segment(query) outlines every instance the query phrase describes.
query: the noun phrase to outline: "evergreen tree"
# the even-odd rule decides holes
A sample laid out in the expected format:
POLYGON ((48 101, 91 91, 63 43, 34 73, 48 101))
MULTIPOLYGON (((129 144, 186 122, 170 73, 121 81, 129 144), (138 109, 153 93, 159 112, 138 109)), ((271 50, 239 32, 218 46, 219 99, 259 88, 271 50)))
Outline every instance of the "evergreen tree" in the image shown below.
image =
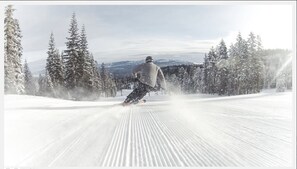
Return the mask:
POLYGON ((24 79, 23 68, 21 59, 23 51, 23 49, 21 43, 21 37, 22 39, 21 31, 18 20, 16 19, 14 19, 16 28, 15 36, 16 34, 16 42, 15 42, 17 53, 16 57, 15 57, 13 62, 14 62, 16 86, 16 90, 18 94, 20 94, 24 93, 25 89, 24 84, 24 79))
POLYGON ((64 83, 63 70, 62 60, 58 50, 56 49, 55 44, 54 35, 52 32, 50 36, 49 44, 48 53, 47 51, 48 56, 46 62, 46 72, 48 72, 48 75, 51 80, 53 90, 52 88, 51 92, 52 90, 55 94, 52 95, 55 97, 62 97, 63 95, 63 87, 64 83))
POLYGON ((218 58, 218 56, 216 52, 213 47, 212 47, 208 54, 208 63, 209 63, 207 68, 208 72, 208 76, 207 74, 208 80, 208 92, 212 94, 216 93, 217 91, 217 84, 216 86, 217 81, 217 77, 218 69, 216 65, 218 58))
POLYGON ((285 75, 282 71, 282 73, 280 73, 276 79, 276 91, 279 92, 284 92, 286 89, 285 75))
POLYGON ((194 93, 200 93, 204 92, 204 85, 203 81, 204 83, 203 70, 199 67, 198 67, 194 69, 193 79, 193 83, 194 93))
POLYGON ((13 18, 13 12, 16 10, 12 8, 12 5, 8 5, 5 10, 4 29, 4 57, 5 87, 5 93, 13 93, 20 94, 24 92, 24 79, 22 69, 21 59, 22 53, 21 39, 22 37, 20 28, 18 20, 13 18))
POLYGON ((117 94, 116 93, 117 90, 115 81, 113 79, 113 75, 111 73, 110 74, 106 68, 104 63, 102 63, 101 66, 101 73, 100 71, 101 83, 102 93, 103 93, 105 97, 113 97, 117 94))
POLYGON ((209 87, 210 89, 209 85, 210 77, 209 79, 210 74, 209 76, 210 69, 208 68, 210 68, 209 64, 210 66, 210 61, 207 54, 205 54, 204 59, 203 68, 204 66, 203 72, 204 76, 203 80, 204 78, 204 86, 205 84, 203 92, 206 93, 210 92, 209 91, 209 87))
POLYGON ((100 72, 98 68, 98 64, 94 59, 92 53, 90 56, 91 60, 91 64, 93 75, 93 91, 97 97, 100 96, 100 95, 102 91, 101 77, 100 72))
POLYGON ((217 70, 217 90, 218 94, 223 95, 227 93, 228 77, 228 75, 229 77, 228 72, 229 74, 227 62, 228 56, 227 48, 225 44, 224 40, 221 40, 221 41, 217 48, 218 60, 217 64, 216 62, 217 70))
POLYGON ((74 88, 78 86, 79 81, 82 76, 82 65, 80 61, 79 54, 80 47, 79 42, 80 42, 79 38, 78 27, 76 18, 75 13, 73 13, 70 25, 69 31, 69 37, 65 38, 69 41, 66 42, 67 49, 63 52, 65 52, 65 55, 63 56, 65 67, 65 86, 71 94, 73 92, 74 88))
POLYGON ((43 96, 45 92, 45 87, 46 89, 45 85, 46 86, 44 78, 41 74, 39 74, 38 83, 38 90, 37 94, 40 96, 43 96))
POLYGON ((79 86, 83 88, 84 88, 85 93, 83 94, 87 96, 94 92, 95 86, 95 73, 93 67, 92 67, 94 63, 91 62, 94 62, 93 57, 92 59, 90 55, 88 49, 87 37, 86 36, 85 28, 83 25, 82 30, 80 36, 80 61, 82 64, 82 77, 79 86))
POLYGON ((185 71, 184 67, 180 67, 179 69, 178 67, 178 72, 177 76, 178 82, 177 86, 180 90, 182 93, 184 90, 184 79, 185 71))
POLYGON ((242 37, 240 32, 237 37, 236 42, 232 50, 233 50, 233 68, 234 88, 235 95, 236 94, 246 94, 247 92, 248 78, 249 80, 248 73, 248 67, 249 65, 247 64, 248 56, 248 50, 247 43, 242 37))
POLYGON ((247 64, 249 65, 248 69, 249 78, 250 76, 248 83, 249 87, 249 93, 254 93, 259 92, 262 87, 263 87, 264 65, 262 57, 261 42, 256 40, 260 37, 258 35, 258 38, 251 32, 249 35, 248 42, 247 40, 248 46, 248 50, 249 58, 247 62, 249 62, 247 64))
POLYGON ((36 88, 32 74, 28 66, 27 60, 25 60, 24 69, 24 81, 25 93, 29 95, 35 95, 36 93, 36 88))
POLYGON ((183 92, 186 93, 190 93, 190 77, 187 71, 184 71, 182 82, 181 87, 183 92))
POLYGON ((105 65, 103 62, 101 65, 101 73, 100 73, 102 84, 102 92, 103 92, 105 97, 108 97, 108 93, 107 95, 108 92, 107 92, 109 84, 108 85, 109 81, 109 78, 108 73, 105 67, 105 65))
POLYGON ((222 59, 226 59, 224 60, 228 59, 228 53, 226 45, 223 39, 222 39, 219 44, 217 48, 218 59, 220 60, 222 59))
POLYGON ((47 96, 51 97, 56 95, 56 91, 54 90, 54 86, 52 82, 52 80, 49 74, 50 73, 46 71, 44 80, 43 84, 44 82, 44 88, 45 92, 44 95, 47 96))

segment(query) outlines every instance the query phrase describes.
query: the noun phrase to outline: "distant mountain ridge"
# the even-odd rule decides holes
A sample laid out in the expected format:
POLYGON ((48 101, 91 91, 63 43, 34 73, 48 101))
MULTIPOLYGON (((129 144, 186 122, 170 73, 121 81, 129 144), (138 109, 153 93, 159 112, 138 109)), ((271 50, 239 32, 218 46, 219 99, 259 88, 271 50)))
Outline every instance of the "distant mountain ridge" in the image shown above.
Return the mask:
MULTIPOLYGON (((167 66, 184 64, 203 63, 204 53, 194 52, 189 52, 187 53, 165 54, 153 55, 153 58, 156 58, 155 62, 158 66, 162 67, 167 66)), ((139 64, 144 62, 144 59, 146 55, 143 55, 143 59, 139 59, 141 55, 138 55, 133 57, 134 56, 121 57, 123 58, 127 58, 127 60, 121 61, 116 60, 114 61, 108 61, 113 59, 111 58, 107 59, 103 57, 98 57, 100 56, 95 57, 95 60, 97 60, 101 67, 101 63, 104 62, 110 72, 115 74, 116 75, 126 75, 130 74, 133 68, 134 67, 139 64)), ((29 67, 33 75, 33 76, 38 77, 40 73, 41 74, 45 75, 45 69, 46 61, 45 59, 41 59, 36 61, 30 62, 28 62, 29 67)))
MULTIPOLYGON (((133 68, 142 63, 144 63, 143 59, 138 61, 126 61, 114 62, 105 64, 105 65, 109 72, 114 74, 115 77, 123 76, 127 76, 131 75, 133 68)), ((193 62, 176 60, 164 59, 159 59, 153 62, 160 67, 171 66, 175 65, 188 64, 193 64, 193 62)))

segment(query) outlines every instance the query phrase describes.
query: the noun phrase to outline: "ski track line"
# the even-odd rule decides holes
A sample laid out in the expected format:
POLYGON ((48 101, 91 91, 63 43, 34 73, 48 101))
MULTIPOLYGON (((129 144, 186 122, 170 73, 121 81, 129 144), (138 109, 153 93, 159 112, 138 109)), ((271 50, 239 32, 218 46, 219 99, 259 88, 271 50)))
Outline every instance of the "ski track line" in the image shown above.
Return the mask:
MULTIPOLYGON (((159 153, 158 152, 159 150, 157 146, 155 137, 153 131, 148 127, 146 122, 145 119, 146 119, 145 114, 141 113, 141 111, 138 111, 140 125, 142 134, 142 136, 145 146, 144 156, 148 159, 146 164, 144 165, 146 166, 150 166, 151 164, 155 164, 155 166, 160 167, 161 165, 161 157, 159 153)), ((138 110, 140 110, 139 108, 138 110)))
MULTIPOLYGON (((32 138, 30 142, 34 142, 34 140, 38 140, 41 137, 45 135, 50 132, 50 131, 55 129, 70 121, 71 121, 77 118, 80 115, 78 115, 76 116, 62 120, 61 119, 58 123, 51 127, 48 127, 46 130, 46 132, 41 132, 36 135, 32 138)), ((41 153, 39 152, 43 150, 47 147, 54 143, 57 140, 54 140, 50 142, 44 146, 40 147, 42 148, 36 148, 38 149, 34 150, 26 156, 20 161, 17 163, 18 165, 24 163, 22 162, 29 160, 27 159, 33 158, 31 157, 37 154, 35 153, 41 153)), ((24 146, 26 146, 25 144, 24 146)))
MULTIPOLYGON (((251 131, 259 133, 268 137, 269 137, 283 141, 289 144, 291 144, 291 142, 290 138, 286 140, 284 138, 278 137, 274 136, 276 135, 271 135, 267 134, 267 130, 264 130, 258 127, 251 128, 246 126, 258 126, 261 124, 254 121, 254 122, 252 122, 253 120, 246 121, 248 119, 241 119, 245 121, 243 121, 238 122, 238 120, 234 120, 221 117, 216 116, 216 118, 214 115, 214 118, 219 119, 219 118, 226 121, 227 120, 237 125, 238 128, 239 126, 246 129, 247 130, 251 130, 251 131), (253 123, 253 125, 249 124, 247 124, 247 122, 249 123, 253 123)), ((279 137, 279 134, 283 134, 284 130, 284 128, 279 128, 274 125, 269 125, 271 126, 263 125, 267 128, 268 127, 270 127, 271 130, 271 127, 275 128, 279 130, 283 130, 280 132, 278 132, 278 135, 279 137)), ((290 135, 291 133, 291 128, 289 133, 290 135)), ((228 124, 230 123, 225 123, 228 124)), ((286 128, 285 130, 287 130, 286 128)), ((273 133, 275 133, 274 131, 273 133)))
POLYGON ((140 116, 140 112, 138 111, 137 110, 137 114, 139 121, 138 119, 140 130, 140 134, 139 132, 143 145, 142 147, 138 147, 144 151, 142 151, 143 155, 141 156, 145 157, 143 159, 143 166, 149 166, 153 161, 151 157, 152 151, 151 153, 151 148, 149 147, 153 147, 150 144, 149 140, 151 140, 148 137, 147 131, 141 117, 143 116, 140 116))
MULTIPOLYGON (((141 136, 143 143, 144 146, 139 148, 144 149, 143 153, 143 157, 145 157, 143 166, 145 166, 146 167, 151 165, 154 161, 152 157, 152 155, 154 151, 151 151, 154 149, 155 145, 153 145, 153 140, 154 142, 153 136, 148 134, 149 132, 151 135, 151 132, 147 127, 145 123, 143 115, 138 109, 137 115, 138 114, 141 134, 141 136)), ((156 159, 160 160, 160 158, 159 154, 155 154, 156 158, 156 159)), ((156 162, 156 166, 160 166, 160 162, 156 162)))
POLYGON ((127 138, 126 141, 127 139, 126 146, 126 151, 125 149, 126 155, 124 156, 125 158, 125 167, 129 167, 128 166, 130 163, 132 166, 131 160, 130 162, 132 152, 131 149, 131 147, 130 147, 132 143, 131 140, 132 142, 132 136, 131 138, 132 132, 131 126, 132 116, 131 118, 132 114, 132 109, 131 109, 129 114, 127 130, 128 130, 126 138, 127 138))
POLYGON ((147 146, 144 140, 143 134, 144 132, 143 133, 143 128, 140 121, 140 116, 137 116, 137 126, 139 127, 138 129, 138 133, 139 137, 138 138, 140 142, 140 144, 141 146, 137 148, 140 149, 140 156, 141 154, 140 163, 141 161, 140 166, 142 167, 146 165, 146 161, 147 157, 145 151, 144 152, 144 147, 146 147, 147 146))
MULTIPOLYGON (((22 165, 22 164, 27 162, 25 161, 31 160, 36 156, 38 156, 38 154, 41 154, 48 150, 52 147, 52 145, 56 143, 64 138, 68 137, 67 136, 72 134, 77 130, 79 130, 79 128, 76 128, 78 129, 74 130, 69 134, 63 135, 62 138, 57 138, 52 140, 52 141, 45 145, 38 148, 23 159, 18 163, 18 165, 22 165)), ((56 126, 56 128, 62 126, 70 121, 70 118, 69 120, 65 120, 65 123, 61 124, 56 126)), ((84 119, 86 119, 90 118, 89 116, 85 116, 84 119)), ((71 120, 75 119, 77 118, 71 118, 71 120)), ((52 129, 54 129, 53 127, 52 129)))
MULTIPOLYGON (((173 126, 169 125, 171 124, 166 124, 159 119, 158 121, 157 121, 162 128, 166 128, 166 134, 172 141, 172 143, 175 143, 175 147, 179 149, 178 151, 183 155, 185 159, 189 159, 189 165, 192 166, 201 166, 201 164, 198 159, 195 153, 200 153, 198 152, 194 152, 194 150, 191 144, 188 144, 189 141, 187 140, 190 140, 191 136, 181 134, 180 132, 179 134, 179 130, 183 129, 183 127, 176 124, 173 126), (184 144, 181 144, 182 143, 184 144)), ((156 118, 156 113, 150 113, 153 118, 156 118)), ((192 139, 191 140, 192 142, 192 139)))
POLYGON ((244 140, 233 135, 225 130, 221 129, 217 129, 224 133, 242 142, 246 144, 246 146, 249 146, 250 147, 249 150, 251 147, 258 150, 262 152, 261 154, 259 153, 256 154, 259 156, 261 156, 261 159, 265 159, 268 163, 269 164, 275 165, 278 164, 275 160, 277 159, 284 163, 286 162, 286 161, 282 159, 268 151, 255 145, 256 144, 249 142, 251 141, 244 140), (271 157, 266 156, 268 155, 271 156, 271 157), (273 157, 274 157, 274 159, 270 158, 273 157), (265 155, 266 153, 267 155, 265 155))
POLYGON ((92 120, 88 121, 88 123, 86 123, 86 126, 81 128, 82 129, 75 131, 77 132, 73 133, 77 135, 73 136, 74 137, 73 141, 70 142, 65 148, 61 149, 59 153, 51 162, 48 166, 50 167, 63 156, 71 149, 76 145, 80 145, 82 144, 78 144, 88 133, 89 130, 87 129, 91 128, 97 124, 97 120, 101 117, 107 113, 113 112, 113 108, 107 110, 102 113, 93 115, 92 120), (78 132, 81 131, 83 132, 78 132))
MULTIPOLYGON (((221 163, 217 163, 216 160, 220 161, 217 157, 219 156, 215 154, 213 154, 215 149, 220 156, 224 156, 226 158, 222 161, 225 161, 226 160, 230 162, 228 163, 234 165, 234 161, 227 158, 229 157, 223 154, 227 154, 225 153, 224 153, 218 149, 213 148, 209 143, 211 142, 210 140, 206 140, 202 138, 192 131, 190 130, 184 130, 181 128, 180 128, 176 131, 179 132, 182 137, 180 138, 185 138, 192 137, 191 144, 187 144, 186 149, 188 145, 189 146, 194 150, 194 153, 196 153, 196 157, 199 159, 200 157, 201 162, 203 165, 204 166, 212 166, 213 164, 214 163, 221 166, 222 165, 221 163), (212 151, 210 151, 207 149, 212 149, 212 151), (197 143, 195 144, 192 143, 197 143)), ((176 124, 174 125, 179 125, 177 124, 176 124)))
POLYGON ((163 130, 161 129, 160 131, 160 128, 157 124, 155 120, 155 119, 150 116, 150 112, 144 112, 149 118, 151 122, 151 124, 154 128, 154 130, 153 131, 157 141, 158 141, 157 146, 160 150, 162 155, 163 153, 164 155, 164 162, 166 163, 162 165, 167 166, 180 166, 183 164, 179 164, 181 160, 179 159, 177 154, 178 154, 175 148, 176 146, 173 145, 174 150, 170 148, 170 145, 168 145, 165 139, 166 136, 163 130), (178 161, 177 163, 174 161, 178 161))
MULTIPOLYGON (((174 145, 174 147, 178 147, 180 148, 179 152, 182 153, 185 159, 188 159, 188 164, 186 165, 193 166, 201 166, 201 163, 203 162, 199 162, 199 158, 197 155, 197 151, 198 153, 202 150, 195 150, 192 144, 187 144, 186 141, 189 140, 193 141, 193 135, 183 135, 185 134, 177 135, 177 134, 180 129, 184 129, 184 127, 176 125, 170 128, 171 127, 169 127, 159 119, 157 120, 159 121, 155 120, 159 123, 159 126, 167 130, 164 130, 169 132, 164 134, 173 141, 172 143, 176 142, 177 144, 174 145)), ((150 112, 150 115, 153 117, 151 118, 155 118, 157 117, 150 112)), ((209 157, 204 160, 206 161, 210 160, 209 159, 209 157)), ((184 131, 180 133, 185 133, 185 131, 184 131)), ((211 152, 206 153, 209 154, 211 154, 211 152)), ((212 161, 215 162, 216 164, 216 161, 212 161)))
MULTIPOLYGON (((227 146, 236 152, 241 152, 240 156, 244 156, 244 158, 242 158, 242 161, 244 161, 253 166, 258 166, 263 164, 263 162, 267 163, 267 161, 262 159, 264 159, 264 158, 262 153, 257 152, 253 151, 256 150, 259 151, 253 147, 252 147, 249 145, 243 140, 227 132, 226 132, 219 128, 216 128, 217 131, 221 131, 216 133, 216 134, 221 136, 223 138, 227 136, 230 138, 228 139, 233 139, 233 144, 229 144, 232 142, 230 141, 225 143, 230 146, 227 146), (253 150, 252 152, 251 150, 252 148, 253 150), (237 143, 237 144, 234 143, 238 142, 237 143), (240 144, 240 145, 238 144, 239 142, 240 144)), ((211 126, 215 127, 216 125, 212 123, 210 123, 211 126)), ((270 165, 270 161, 268 164, 270 165)))
MULTIPOLYGON (((194 135, 197 135, 197 137, 199 137, 199 134, 197 133, 197 131, 192 131, 193 133, 197 133, 197 134, 194 135)), ((227 147, 227 151, 228 149, 231 149, 233 148, 231 144, 230 147, 227 147)), ((242 149, 236 150, 235 152, 241 152, 242 151, 242 149)), ((208 140, 208 141, 207 140, 205 142, 209 142, 210 141, 211 142, 211 140, 208 140)), ((256 164, 259 164, 259 163, 255 163, 255 166, 258 166, 256 164)), ((207 153, 209 155, 213 153, 207 153)), ((216 133, 216 134, 220 134, 220 133, 216 133)), ((226 153, 222 153, 222 154, 226 154, 226 153)), ((214 125, 215 128, 216 126, 214 125)), ((218 151, 219 151, 219 148, 218 151)), ((247 149, 248 152, 248 149, 247 149)), ((190 129, 191 130, 191 129, 190 129)), ((198 130, 199 131, 199 130, 198 130)), ((202 144, 203 145, 203 144, 202 144)), ((234 145, 233 146, 234 146, 234 145)), ((252 162, 253 163, 253 162, 252 162)))
MULTIPOLYGON (((54 152, 50 152, 53 158, 49 164, 49 166, 51 166, 59 159, 77 143, 83 136, 83 131, 87 131, 86 129, 90 127, 88 124, 92 124, 93 123, 99 118, 107 113, 109 113, 113 109, 109 109, 99 114, 93 114, 86 116, 85 120, 83 121, 83 125, 81 125, 74 130, 66 134, 61 137, 57 138, 54 140, 49 144, 40 148, 38 153, 34 154, 32 154, 30 158, 26 160, 23 161, 22 164, 18 164, 21 166, 23 163, 27 163, 28 160, 32 160, 40 158, 44 158, 45 156, 49 156, 49 154, 45 152, 49 151, 53 151, 54 152), (68 143, 66 144, 62 144, 66 142, 68 143)), ((41 163, 43 161, 37 160, 34 161, 38 162, 37 161, 41 163)), ((47 161, 50 159, 46 159, 47 161)), ((44 163, 41 165, 45 165, 44 163)))
POLYGON ((172 124, 170 125, 166 123, 159 117, 158 113, 151 110, 141 109, 137 106, 130 107, 130 111, 125 111, 117 127, 113 136, 107 152, 106 152, 103 166, 111 166, 115 167, 128 166, 144 166, 148 167, 151 166, 160 167, 183 166, 219 166, 236 165, 234 161, 223 157, 225 156, 214 148, 211 147, 206 141, 202 142, 201 138, 197 139, 196 135, 190 130, 182 125, 172 124), (217 152, 211 152, 215 150, 217 152))
POLYGON ((136 161, 136 156, 138 155, 134 155, 138 153, 137 150, 137 144, 136 146, 137 142, 135 141, 136 139, 136 131, 135 133, 136 129, 135 116, 132 116, 132 117, 131 121, 133 122, 131 126, 131 142, 132 140, 131 145, 131 153, 130 160, 129 164, 130 163, 132 167, 135 167, 136 161))
MULTIPOLYGON (((228 112, 232 112, 235 113, 235 114, 231 116, 227 114, 221 114, 221 116, 223 116, 231 118, 240 118, 248 122, 249 123, 254 123, 259 124, 259 122, 265 124, 265 126, 271 126, 279 129, 286 130, 290 132, 291 132, 291 127, 286 128, 283 124, 285 123, 283 122, 278 120, 270 121, 263 121, 268 118, 265 115, 264 119, 257 115, 261 114, 261 112, 253 110, 253 111, 249 109, 243 109, 247 112, 252 112, 259 118, 249 118, 250 114, 245 113, 243 114, 242 115, 243 111, 242 111, 244 106, 240 107, 235 106, 232 106, 228 107, 228 112), (248 115, 245 115, 246 114, 248 115)), ((218 114, 216 113, 210 113, 216 117, 218 117, 218 114)), ((221 108, 225 108, 225 106, 220 106, 221 108)), ((274 117, 273 115, 272 117, 274 117)))
POLYGON ((116 154, 117 146, 118 146, 117 141, 118 143, 121 135, 121 132, 120 131, 124 123, 124 119, 123 116, 125 115, 125 111, 121 113, 123 114, 120 120, 119 121, 118 127, 116 127, 115 133, 113 135, 111 142, 111 144, 110 144, 106 154, 102 165, 105 166, 113 166, 111 165, 115 163, 115 158, 112 158, 112 155, 115 154, 116 154))
POLYGON ((135 163, 136 167, 138 167, 142 166, 143 157, 142 156, 142 149, 139 147, 143 147, 142 144, 140 136, 139 127, 138 120, 138 116, 135 116, 135 120, 134 118, 135 122, 135 149, 137 153, 136 154, 136 159, 135 163))
MULTIPOLYGON (((159 163, 160 166, 170 166, 170 164, 168 164, 168 158, 166 152, 166 150, 165 152, 163 146, 159 146, 164 144, 161 142, 159 137, 158 136, 157 132, 155 132, 154 126, 153 126, 151 121, 149 121, 153 119, 148 118, 147 114, 142 113, 146 118, 143 119, 147 121, 144 121, 144 125, 145 123, 147 127, 147 129, 149 132, 150 130, 153 135, 150 137, 155 138, 154 141, 154 142, 152 140, 152 144, 153 143, 155 144, 149 147, 156 147, 158 150, 156 151, 160 152, 158 154, 159 158, 158 159, 160 160, 159 163)), ((151 148, 149 149, 153 150, 151 148)))
MULTIPOLYGON (((164 152, 166 152, 171 156, 171 160, 172 159, 178 160, 177 161, 182 164, 179 165, 183 166, 187 166, 184 164, 186 164, 185 159, 180 155, 179 154, 177 149, 176 148, 177 146, 171 144, 173 143, 168 141, 168 137, 156 122, 156 120, 150 116, 150 113, 151 112, 145 112, 150 118, 153 124, 152 124, 155 128, 155 130, 153 130, 156 138, 158 139, 159 143, 158 142, 157 146, 160 146, 160 149, 165 148, 168 150, 164 152), (167 140, 166 142, 166 138, 167 136, 167 140)), ((168 156, 167 153, 166 155, 168 156)))
MULTIPOLYGON (((261 147, 259 150, 258 147, 254 144, 256 143, 250 143, 248 140, 244 142, 244 140, 240 139, 242 140, 237 140, 245 144, 244 146, 239 147, 237 148, 241 148, 246 147, 246 151, 248 151, 251 149, 258 149, 259 152, 255 154, 254 150, 249 154, 254 154, 253 156, 255 157, 254 162, 250 161, 251 163, 258 162, 253 166, 258 166, 262 164, 275 165, 282 163, 284 163, 283 159, 281 159, 270 153, 266 151, 260 150, 264 147, 261 147), (271 158, 267 157, 267 156, 267 152, 270 157, 271 158), (282 160, 278 162, 274 160, 282 160), (271 159, 272 156, 275 159, 271 159), (261 159, 264 160, 264 161, 259 160, 261 159)), ((224 119, 225 120, 222 120, 223 117, 217 116, 214 115, 214 113, 210 113, 212 117, 212 121, 221 122, 219 121, 229 120, 231 123, 226 122, 226 126, 220 128, 218 129, 223 129, 230 132, 235 134, 235 136, 227 132, 224 134, 229 134, 229 136, 234 137, 235 140, 237 135, 238 137, 238 133, 233 133, 239 129, 236 128, 235 130, 234 125, 239 122, 237 121, 233 122, 230 118, 234 118, 234 116, 228 116, 229 118, 224 117, 224 119)), ((265 120, 266 119, 251 119, 248 125, 251 126, 257 126, 263 128, 263 127, 267 128, 267 127, 271 129, 272 127, 281 131, 287 130, 286 127, 282 126, 283 127, 277 126, 282 123, 284 122, 279 122, 278 124, 274 124, 265 120)), ((242 136, 253 138, 252 135, 254 133, 248 133, 244 132, 242 136)), ((246 119, 244 118, 242 119, 245 125, 247 125, 246 119)), ((236 146, 238 146, 233 144, 234 145, 230 145, 230 149, 236 146)), ((215 128, 217 125, 213 123, 211 125, 215 128)), ((267 147, 267 150, 271 149, 271 147, 267 147)), ((240 149, 236 151, 236 152, 240 152, 240 149)), ((220 134, 222 133, 217 133, 220 134)), ((267 146, 266 144, 265 147, 267 146)))
MULTIPOLYGON (((236 130, 234 130, 233 126, 235 125, 237 126, 237 130, 236 131, 241 132, 245 132, 241 135, 243 136, 251 138, 253 138, 254 139, 243 139, 245 138, 239 139, 243 142, 244 142, 249 145, 261 151, 266 153, 275 158, 273 161, 274 163, 276 159, 277 159, 283 162, 284 163, 285 161, 278 156, 273 153, 271 149, 271 147, 274 146, 270 144, 273 144, 272 139, 268 144, 264 144, 261 148, 257 146, 256 142, 261 142, 260 138, 258 137, 254 138, 253 133, 252 131, 251 133, 251 129, 249 130, 242 125, 235 121, 231 126, 231 123, 226 123, 227 125, 227 127, 224 127, 223 129, 219 129, 222 131, 224 130, 224 132, 229 134, 233 136, 235 134, 239 135, 238 134, 233 132, 236 130), (242 128, 246 129, 244 130, 240 129, 242 128)), ((285 144, 287 143, 285 142, 284 142, 285 144)), ((270 160, 272 160, 271 158, 270 160)))
MULTIPOLYGON (((215 134, 220 135, 224 134, 230 137, 236 141, 239 142, 243 143, 243 145, 238 146, 240 145, 234 144, 230 145, 230 148, 234 149, 236 153, 237 152, 247 152, 250 154, 247 156, 243 154, 240 155, 245 156, 245 158, 241 161, 245 161, 248 160, 248 162, 253 164, 253 166, 256 166, 263 165, 263 161, 266 165, 272 166, 279 163, 273 161, 272 159, 263 154, 263 150, 262 153, 257 153, 253 151, 249 151, 251 150, 251 148, 258 151, 262 151, 248 142, 241 139, 231 134, 220 128, 216 128, 216 130, 222 131, 215 134)), ((216 126, 215 124, 211 123, 208 124, 212 126, 215 128, 216 126)), ((230 129, 230 131, 233 131, 235 129, 230 129)), ((268 153, 266 152, 264 151, 264 153, 268 153)), ((231 143, 226 143, 229 144, 231 143)))
MULTIPOLYGON (((171 128, 166 128, 167 131, 168 129, 168 133, 166 135, 171 139, 174 144, 175 149, 178 148, 180 148, 180 150, 175 150, 181 153, 184 157, 185 159, 190 158, 193 164, 191 165, 202 165, 197 163, 198 163, 194 156, 196 155, 186 147, 190 145, 185 145, 185 142, 179 138, 173 136, 177 134, 178 127, 182 127, 180 126, 176 126, 175 124, 176 128, 175 129, 171 128), (186 153, 183 152, 186 150, 186 153), (194 157, 191 157, 192 155, 194 157), (190 154, 191 156, 189 156, 190 154), (184 144, 181 144, 182 143, 184 144)), ((158 121, 164 128, 166 127, 162 122, 158 121)), ((188 138, 188 136, 187 136, 183 138, 188 138)), ((181 135, 179 136, 183 136, 185 135, 181 135)))
POLYGON ((148 161, 149 161, 146 166, 149 166, 155 162, 157 167, 163 166, 162 165, 162 158, 163 158, 160 154, 160 149, 158 148, 158 144, 154 133, 152 129, 149 125, 146 120, 147 120, 146 114, 141 113, 143 112, 138 112, 141 118, 141 122, 143 131, 143 135, 145 136, 145 141, 146 145, 145 149, 147 150, 146 153, 148 157, 148 161), (156 159, 151 158, 152 154, 155 154, 156 158, 156 159), (150 137, 149 135, 148 133, 150 133, 150 137))

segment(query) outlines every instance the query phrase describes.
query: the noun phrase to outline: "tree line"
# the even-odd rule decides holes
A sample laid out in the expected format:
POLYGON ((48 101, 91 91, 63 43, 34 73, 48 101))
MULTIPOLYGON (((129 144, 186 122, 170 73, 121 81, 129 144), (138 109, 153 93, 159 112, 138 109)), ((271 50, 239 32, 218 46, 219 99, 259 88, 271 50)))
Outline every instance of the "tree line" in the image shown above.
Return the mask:
POLYGON ((103 62, 100 69, 91 52, 89 51, 85 27, 83 24, 80 34, 79 31, 75 13, 73 13, 70 24, 70 27, 68 31, 69 35, 67 38, 66 48, 60 55, 58 50, 55 46, 55 42, 53 33, 51 33, 49 42, 48 55, 46 63, 46 72, 43 78, 40 74, 39 82, 41 87, 39 90, 39 94, 41 95, 45 94, 49 96, 78 100, 85 99, 95 99, 101 96, 109 97, 116 95, 116 86, 111 74, 107 70, 103 62))
POLYGON ((290 51, 281 49, 271 49, 267 50, 263 49, 260 36, 257 36, 251 32, 247 40, 243 39, 240 32, 238 35, 235 43, 231 45, 228 50, 223 39, 221 41, 216 47, 212 47, 209 52, 205 54, 204 61, 201 65, 188 65, 170 66, 162 68, 164 72, 168 85, 169 91, 180 93, 200 93, 224 95, 235 95, 257 93, 263 89, 274 88, 279 92, 292 89, 292 56, 290 51))
POLYGON ((13 17, 14 8, 10 5, 6 7, 5 16, 5 28, 4 32, 5 44, 5 69, 5 93, 22 94, 36 95, 61 98, 78 100, 85 99, 95 99, 101 96, 106 97, 115 96, 117 91, 115 81, 112 74, 108 72, 103 62, 100 67, 89 50, 86 33, 85 26, 83 25, 80 33, 79 31, 75 13, 73 13, 68 31, 69 35, 66 38, 66 49, 60 53, 55 44, 54 34, 52 32, 50 35, 46 61, 45 74, 39 74, 38 83, 35 83, 35 78, 33 77, 26 60, 23 67, 21 60, 22 52, 21 39, 22 37, 20 28, 18 22, 18 20, 13 17))

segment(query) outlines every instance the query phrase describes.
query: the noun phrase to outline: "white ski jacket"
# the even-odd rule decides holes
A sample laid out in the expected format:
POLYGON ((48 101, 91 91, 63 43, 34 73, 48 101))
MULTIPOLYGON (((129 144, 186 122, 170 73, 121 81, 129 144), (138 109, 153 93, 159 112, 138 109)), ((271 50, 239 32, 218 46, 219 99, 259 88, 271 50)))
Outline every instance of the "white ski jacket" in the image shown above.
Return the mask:
POLYGON ((160 67, 151 62, 147 62, 149 63, 144 63, 139 65, 133 69, 133 74, 136 78, 138 73, 140 76, 138 79, 143 83, 148 85, 152 87, 155 87, 157 82, 157 80, 161 87, 161 88, 166 89, 166 83, 164 75, 160 67))

